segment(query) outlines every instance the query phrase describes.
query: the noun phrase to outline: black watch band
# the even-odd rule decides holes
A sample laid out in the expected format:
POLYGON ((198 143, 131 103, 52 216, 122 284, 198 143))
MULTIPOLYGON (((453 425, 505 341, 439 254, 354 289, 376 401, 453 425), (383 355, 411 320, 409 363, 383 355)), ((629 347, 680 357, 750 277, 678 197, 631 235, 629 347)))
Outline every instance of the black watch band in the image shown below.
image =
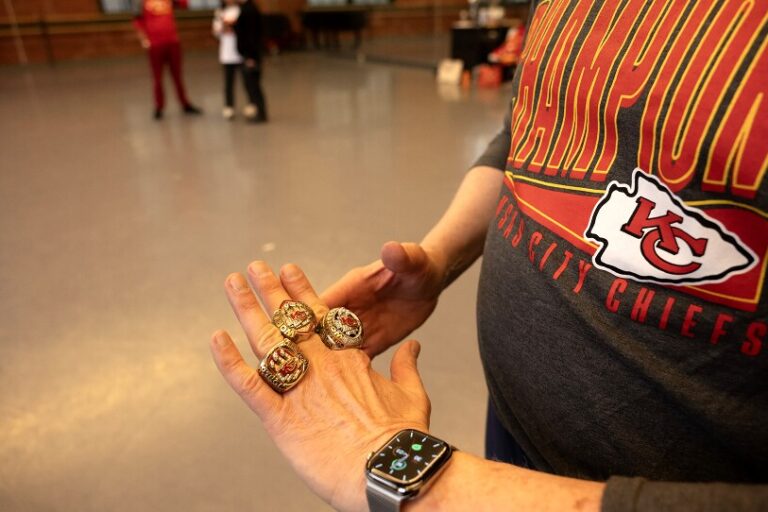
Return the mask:
POLYGON ((400 512, 402 503, 405 499, 405 497, 394 492, 392 492, 367 480, 366 483, 366 495, 370 512, 400 512))

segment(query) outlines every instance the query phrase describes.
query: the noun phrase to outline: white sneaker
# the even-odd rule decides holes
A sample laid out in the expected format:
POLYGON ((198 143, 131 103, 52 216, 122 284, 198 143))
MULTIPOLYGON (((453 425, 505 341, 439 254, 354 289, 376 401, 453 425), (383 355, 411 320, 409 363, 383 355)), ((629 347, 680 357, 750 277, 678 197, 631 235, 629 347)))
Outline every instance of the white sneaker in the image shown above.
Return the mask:
POLYGON ((227 120, 231 120, 233 119, 235 114, 235 110, 231 107, 225 107, 222 111, 222 116, 227 120))
POLYGON ((251 119, 255 118, 257 114, 257 110, 254 104, 249 104, 245 106, 243 110, 243 114, 246 118, 251 119))

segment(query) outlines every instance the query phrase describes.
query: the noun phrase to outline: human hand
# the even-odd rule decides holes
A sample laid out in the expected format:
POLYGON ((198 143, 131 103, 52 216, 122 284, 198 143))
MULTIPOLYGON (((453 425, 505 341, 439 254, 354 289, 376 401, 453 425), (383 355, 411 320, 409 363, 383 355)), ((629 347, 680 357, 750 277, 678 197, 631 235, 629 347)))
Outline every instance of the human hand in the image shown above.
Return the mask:
POLYGON ((249 59, 245 59, 245 65, 246 67, 251 69, 256 67, 256 61, 255 59, 247 58, 249 59))
MULTIPOLYGON (((260 418, 267 432, 298 474, 313 491, 337 510, 354 511, 366 510, 364 466, 368 455, 398 431, 408 427, 428 432, 430 403, 416 368, 419 344, 413 340, 403 344, 394 355, 391 364, 391 380, 373 370, 368 356, 361 350, 353 349, 338 351, 329 350, 315 334, 298 346, 309 361, 309 367, 303 379, 283 395, 276 393, 243 358, 228 334, 219 330, 212 338, 211 349, 217 366, 229 384, 260 418)), ((264 262, 253 262, 247 270, 258 300, 241 274, 231 274, 225 282, 226 294, 256 356, 260 358, 282 338, 267 312, 276 310, 285 299, 299 300, 310 306, 319 318, 329 310, 316 294, 302 271, 294 265, 283 266, 279 280, 264 262)))
POLYGON ((388 242, 382 247, 381 259, 366 266, 353 269, 322 293, 322 300, 330 307, 344 306, 355 312, 364 324, 366 340, 363 349, 369 356, 373 357, 404 338, 423 323, 433 311, 443 287, 444 272, 435 255, 428 252, 419 244, 409 243, 388 242))
POLYGON ((151 43, 149 39, 146 35, 142 34, 139 35, 139 40, 140 44, 143 49, 147 49, 151 47, 151 43))

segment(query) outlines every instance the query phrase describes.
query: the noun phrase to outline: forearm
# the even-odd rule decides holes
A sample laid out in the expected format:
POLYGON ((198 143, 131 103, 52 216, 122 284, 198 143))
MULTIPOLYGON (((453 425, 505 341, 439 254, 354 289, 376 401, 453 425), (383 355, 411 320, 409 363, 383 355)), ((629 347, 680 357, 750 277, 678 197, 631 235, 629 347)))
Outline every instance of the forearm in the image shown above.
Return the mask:
POLYGON ((445 512, 470 510, 477 511, 506 510, 515 511, 534 510, 544 512, 599 512, 605 483, 561 477, 525 469, 513 465, 485 460, 457 450, 443 471, 421 496, 407 503, 404 510, 408 512, 416 512, 440 510, 445 512))
POLYGON ((420 243, 437 262, 444 274, 444 286, 448 285, 473 263, 482 253, 487 227, 493 215, 496 200, 504 175, 499 169, 479 165, 470 170, 465 177, 451 203, 442 217, 420 243))
POLYGON ((569 478, 533 471, 508 464, 485 460, 457 450, 441 474, 418 498, 405 503, 405 512, 433 511, 534 510, 541 512, 670 512, 682 510, 693 512, 713 512, 723 510, 738 512, 754 512, 768 510, 768 486, 710 482, 702 483, 680 482, 654 482, 639 478, 613 478, 607 483, 569 478))

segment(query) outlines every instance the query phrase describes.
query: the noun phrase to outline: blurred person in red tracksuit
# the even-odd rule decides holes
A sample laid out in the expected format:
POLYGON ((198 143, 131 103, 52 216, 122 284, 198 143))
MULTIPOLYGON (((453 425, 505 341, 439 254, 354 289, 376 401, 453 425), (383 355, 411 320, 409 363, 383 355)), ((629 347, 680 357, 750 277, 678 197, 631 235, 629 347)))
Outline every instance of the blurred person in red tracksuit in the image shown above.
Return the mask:
POLYGON ((177 96, 185 114, 195 115, 201 114, 201 110, 193 105, 188 99, 183 82, 181 68, 181 50, 173 12, 174 7, 186 8, 189 0, 134 0, 134 11, 136 15, 133 22, 142 46, 147 49, 153 77, 154 97, 155 103, 154 118, 158 120, 162 118, 165 102, 162 78, 163 67, 167 64, 170 68, 177 96))

